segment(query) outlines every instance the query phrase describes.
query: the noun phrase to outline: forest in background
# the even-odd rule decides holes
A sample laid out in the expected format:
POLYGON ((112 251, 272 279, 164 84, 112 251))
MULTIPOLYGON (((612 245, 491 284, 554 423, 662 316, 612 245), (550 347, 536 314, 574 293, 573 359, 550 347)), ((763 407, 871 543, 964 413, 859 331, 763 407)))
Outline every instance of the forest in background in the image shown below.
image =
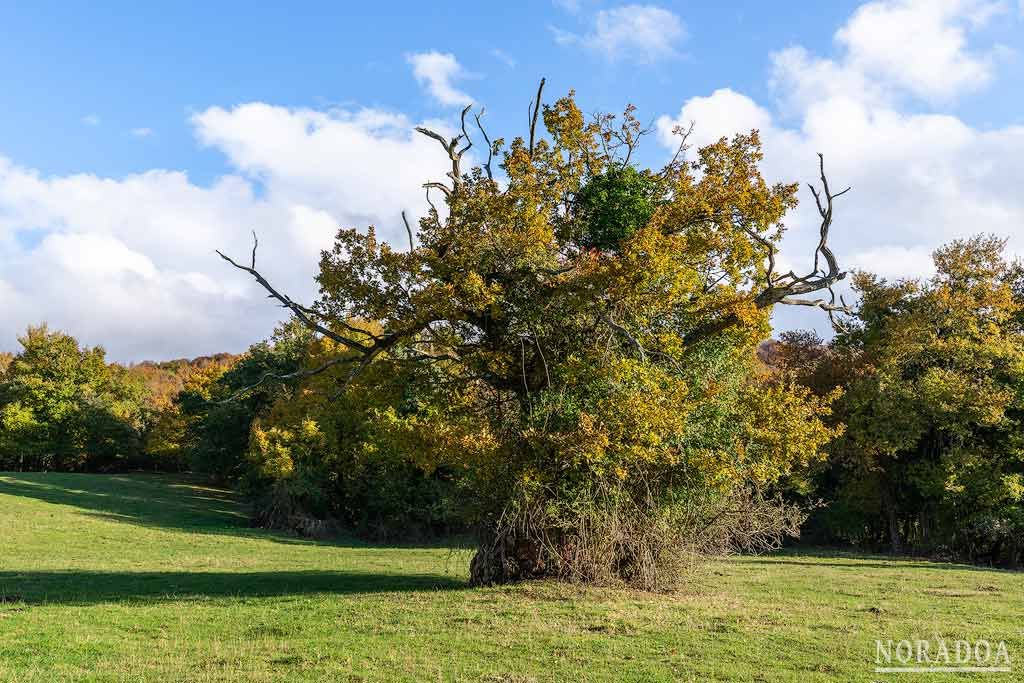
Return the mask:
MULTIPOLYGON (((863 297, 859 323, 827 343, 811 330, 786 332, 755 347, 758 372, 768 383, 794 381, 829 399, 834 435, 821 458, 789 473, 772 489, 808 511, 802 530, 804 542, 921 554, 1008 566, 1020 564, 1024 529, 1024 463, 1021 456, 1020 402, 1024 388, 1024 362, 1020 345, 1024 320, 1024 286, 1019 266, 1002 259, 1000 239, 979 238, 942 249, 935 257, 941 272, 930 281, 889 283, 866 274, 857 276, 863 297)), ((255 523, 315 536, 345 530, 376 540, 436 537, 470 528, 460 511, 458 472, 448 468, 425 469, 414 454, 371 448, 366 422, 374 407, 365 403, 335 400, 310 378, 299 383, 271 382, 235 401, 228 399, 268 374, 291 374, 318 361, 322 343, 300 325, 292 322, 246 352, 125 366, 105 363, 102 348, 82 348, 72 336, 40 325, 21 336, 21 352, 0 354, 0 470, 115 472, 139 470, 201 473, 216 481, 240 486, 254 502, 255 523)))

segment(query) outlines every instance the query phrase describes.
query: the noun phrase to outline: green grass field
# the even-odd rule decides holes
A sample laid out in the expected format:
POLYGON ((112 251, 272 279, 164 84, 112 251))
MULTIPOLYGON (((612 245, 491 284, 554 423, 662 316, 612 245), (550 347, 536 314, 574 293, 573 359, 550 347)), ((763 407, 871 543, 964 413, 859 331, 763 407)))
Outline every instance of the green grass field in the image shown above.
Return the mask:
POLYGON ((465 585, 469 551, 444 547, 384 547, 349 541, 315 542, 247 528, 245 510, 230 492, 167 476, 132 475, 0 474, 0 680, 9 681, 472 681, 791 681, 956 680, 958 675, 875 674, 875 639, 958 638, 1007 641, 1015 672, 980 677, 985 680, 1020 680, 1024 673, 1024 575, 964 566, 829 553, 794 553, 716 561, 697 572, 683 589, 666 595, 541 583, 475 590, 465 585))

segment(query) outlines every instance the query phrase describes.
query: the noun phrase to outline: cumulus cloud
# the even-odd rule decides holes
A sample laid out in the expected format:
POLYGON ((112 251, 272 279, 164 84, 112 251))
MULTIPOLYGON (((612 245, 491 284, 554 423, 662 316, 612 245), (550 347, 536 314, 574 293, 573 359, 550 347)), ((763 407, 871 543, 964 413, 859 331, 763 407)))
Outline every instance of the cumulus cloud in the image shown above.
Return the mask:
POLYGON ((259 263, 267 276, 289 294, 308 302, 316 294, 313 279, 318 251, 329 246, 338 227, 376 225, 378 234, 400 246, 406 244, 400 214, 404 208, 414 216, 423 213, 422 179, 443 175, 442 159, 430 141, 412 132, 413 123, 401 116, 373 110, 326 112, 249 103, 232 109, 210 108, 191 119, 199 141, 223 153, 234 171, 207 186, 196 184, 184 173, 159 169, 115 179, 86 174, 47 177, 0 157, 0 308, 5 312, 0 329, 0 347, 9 349, 26 325, 43 321, 76 334, 88 343, 104 343, 114 358, 129 360, 191 356, 223 350, 237 351, 266 336, 282 314, 245 275, 224 264, 213 252, 217 248, 240 256, 249 254, 253 229, 260 235, 259 263))
MULTIPOLYGON (((760 129, 766 155, 764 168, 771 180, 815 180, 817 151, 824 153, 830 180, 836 186, 852 185, 853 191, 838 201, 831 241, 844 267, 865 269, 890 278, 919 276, 931 273, 930 251, 946 241, 983 232, 1011 237, 1010 249, 1024 254, 1024 196, 1014 186, 1024 172, 1024 126, 979 129, 948 113, 909 109, 904 103, 934 96, 954 96, 976 86, 968 80, 994 77, 989 68, 960 37, 960 31, 988 20, 995 9, 989 3, 937 1, 931 2, 874 2, 859 8, 837 34, 842 54, 836 59, 817 57, 801 47, 791 47, 771 56, 775 69, 773 84, 782 107, 779 113, 734 90, 724 89, 686 101, 678 115, 662 117, 658 123, 659 137, 671 149, 679 142, 671 132, 675 126, 695 123, 692 143, 699 145, 754 128, 760 129), (914 25, 946 47, 933 52, 951 77, 943 84, 929 68, 910 58, 899 68, 904 49, 892 36, 909 36, 914 25), (888 37, 865 36, 866 27, 880 20, 886 17, 888 37)), ((809 258, 819 222, 809 192, 804 188, 800 207, 788 220, 789 231, 782 247, 784 257, 798 267, 809 258)), ((781 309, 779 326, 822 323, 812 312, 781 309)), ((927 55, 929 42, 913 45, 927 55)))
POLYGON ((1007 9, 1002 3, 988 0, 879 0, 861 5, 834 36, 840 55, 838 59, 816 58, 799 46, 786 49, 773 56, 774 79, 798 108, 825 94, 852 93, 877 101, 891 101, 900 96, 909 96, 937 103, 951 101, 964 94, 983 88, 992 81, 1000 45, 984 50, 971 49, 968 43, 969 33, 982 27, 1007 9))
POLYGON ((562 45, 579 45, 611 61, 629 61, 645 64, 652 63, 679 56, 677 46, 686 36, 686 29, 681 19, 671 11, 652 5, 632 4, 598 11, 594 17, 592 29, 583 35, 551 27, 556 42, 562 45))
POLYGON ((1002 3, 985 0, 903 0, 870 2, 858 8, 847 24, 838 31, 835 39, 847 49, 847 59, 851 68, 889 80, 918 96, 935 99, 947 99, 987 85, 992 77, 992 55, 967 49, 967 31, 981 27, 1006 8, 1002 3))
POLYGON ((146 127, 138 127, 130 130, 130 134, 135 137, 150 137, 153 133, 153 129, 146 127))
POLYGON ((464 78, 467 74, 453 54, 433 51, 407 55, 407 60, 413 68, 413 74, 418 83, 425 87, 430 95, 446 106, 464 106, 473 103, 473 98, 455 86, 454 81, 464 78))
POLYGON ((227 110, 216 106, 192 117, 200 142, 224 153, 233 167, 266 187, 268 197, 278 202, 296 203, 325 210, 332 215, 360 224, 374 223, 397 227, 400 212, 422 206, 422 184, 425 178, 437 176, 444 155, 434 141, 414 132, 414 123, 401 115, 375 110, 325 112, 307 109, 290 109, 259 103, 250 103, 227 110))

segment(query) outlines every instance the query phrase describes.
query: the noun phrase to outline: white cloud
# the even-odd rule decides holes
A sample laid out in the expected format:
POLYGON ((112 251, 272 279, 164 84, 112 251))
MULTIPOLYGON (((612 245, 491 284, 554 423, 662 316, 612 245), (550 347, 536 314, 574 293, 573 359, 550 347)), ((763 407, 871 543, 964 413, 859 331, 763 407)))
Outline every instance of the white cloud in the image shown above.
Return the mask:
POLYGON ((101 124, 101 119, 95 114, 89 114, 81 118, 82 123, 89 126, 97 126, 101 124))
POLYGON ((869 247, 849 254, 846 260, 849 268, 867 271, 892 281, 911 276, 930 276, 934 271, 932 256, 933 249, 926 246, 904 246, 882 245, 877 247, 869 247))
POLYGON ((490 52, 491 56, 501 62, 510 69, 515 68, 517 61, 509 54, 499 48, 493 48, 490 52))
POLYGON ((878 0, 860 6, 834 36, 842 54, 838 60, 812 58, 804 49, 797 47, 781 51, 773 56, 775 80, 785 85, 798 107, 823 93, 858 92, 860 96, 880 100, 906 95, 933 102, 944 102, 984 87, 992 81, 997 56, 1002 50, 998 45, 983 51, 969 49, 968 41, 970 31, 980 28, 1006 9, 1002 3, 988 0, 878 0))
POLYGON ((598 11, 594 18, 593 28, 583 36, 554 27, 550 27, 556 42, 562 45, 580 45, 602 56, 610 61, 629 61, 645 64, 652 63, 679 56, 677 46, 686 36, 685 26, 679 17, 670 11, 656 6, 632 4, 598 11))
POLYGON ((464 92, 456 88, 453 82, 467 75, 453 54, 434 51, 427 52, 410 54, 406 57, 408 62, 413 68, 413 73, 418 83, 425 87, 429 93, 443 105, 448 106, 465 106, 473 103, 473 98, 464 92))
POLYGON ((813 103, 829 97, 839 97, 854 93, 860 101, 887 102, 893 98, 888 82, 873 78, 859 70, 829 59, 816 58, 801 46, 793 46, 771 54, 772 71, 771 84, 780 96, 784 111, 798 115, 813 103))
POLYGON ((192 118, 198 140, 223 152, 235 171, 206 187, 195 184, 182 172, 155 170, 115 179, 86 174, 48 177, 0 158, 0 348, 11 348, 25 325, 45 321, 78 335, 85 343, 103 343, 117 359, 169 358, 241 349, 266 336, 282 314, 247 276, 224 263, 213 252, 218 248, 243 258, 248 257, 253 229, 259 234, 258 265, 281 290, 308 302, 315 296, 314 274, 319 251, 329 246, 338 227, 376 225, 380 236, 402 247, 407 242, 399 213, 423 214, 423 179, 443 177, 443 154, 435 144, 412 131, 413 123, 399 115, 371 110, 326 112, 250 103, 229 110, 213 107, 192 118))
POLYGON ((751 99, 728 88, 724 88, 715 91, 708 97, 694 97, 687 101, 677 118, 662 116, 658 119, 657 127, 660 140, 668 147, 675 147, 679 141, 673 130, 677 125, 687 129, 692 121, 696 124, 689 142, 699 147, 711 143, 723 136, 730 136, 738 132, 747 132, 753 128, 762 129, 771 127, 772 117, 771 113, 757 104, 751 99))
POLYGON ((967 49, 967 30, 982 26, 1005 8, 1000 3, 976 0, 906 0, 898 2, 872 2, 860 7, 851 19, 835 36, 848 51, 847 59, 854 68, 889 79, 920 97, 946 99, 984 86, 992 79, 992 56, 967 49))
POLYGON ((130 134, 135 137, 150 137, 153 133, 153 129, 146 127, 138 127, 130 130, 130 134))
MULTIPOLYGON (((922 65, 908 62, 905 72, 880 57, 887 39, 872 42, 862 36, 863 22, 885 9, 891 21, 908 20, 904 12, 920 6, 914 3, 872 3, 856 11, 839 33, 851 47, 840 59, 822 59, 797 46, 772 55, 776 71, 774 85, 782 107, 782 117, 743 94, 725 88, 687 101, 677 116, 659 119, 659 137, 669 149, 679 143, 671 134, 672 127, 696 122, 692 141, 698 145, 753 128, 761 130, 765 153, 764 171, 770 180, 813 181, 817 179, 816 152, 823 152, 830 181, 836 187, 852 186, 852 191, 837 201, 831 241, 843 267, 870 270, 890 278, 926 275, 932 271, 930 253, 945 241, 984 232, 1010 237, 1010 250, 1024 255, 1024 196, 1016 186, 1024 173, 1024 125, 982 130, 943 112, 908 110, 906 96, 947 96, 974 87, 963 80, 981 64, 969 56, 976 53, 965 43, 935 53, 948 69, 952 86, 940 85, 922 65)), ((819 222, 809 190, 801 189, 801 205, 787 221, 789 230, 783 245, 783 256, 799 269, 807 267, 819 222)), ((945 19, 936 24, 930 7, 920 19, 925 35, 946 35, 947 28, 985 21, 991 9, 981 3, 935 2, 929 4, 943 9, 945 19)), ((820 315, 803 310, 779 310, 780 325, 826 325, 820 315)), ((927 42, 917 46, 927 52, 927 42)))
POLYGON ((325 112, 307 109, 290 109, 253 102, 227 110, 215 106, 193 117, 198 138, 203 144, 217 148, 226 155, 231 165, 247 176, 264 184, 270 200, 296 203, 323 210, 359 225, 375 223, 380 227, 398 228, 402 209, 412 211, 423 205, 422 182, 439 176, 445 154, 434 141, 413 131, 415 124, 403 116, 375 110, 325 112))

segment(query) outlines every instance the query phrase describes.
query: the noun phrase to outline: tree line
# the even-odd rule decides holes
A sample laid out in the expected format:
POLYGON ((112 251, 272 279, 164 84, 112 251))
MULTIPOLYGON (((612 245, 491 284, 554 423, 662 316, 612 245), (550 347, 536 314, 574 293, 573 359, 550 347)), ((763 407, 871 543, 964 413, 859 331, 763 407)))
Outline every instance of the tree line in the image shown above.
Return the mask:
POLYGON ((319 299, 308 306, 279 291, 258 271, 256 246, 243 262, 221 253, 290 313, 291 320, 240 357, 183 370, 160 402, 139 386, 139 373, 103 363, 102 353, 44 329, 30 330, 0 380, 1 458, 6 466, 100 470, 121 465, 187 469, 233 483, 250 495, 258 523, 314 535, 342 528, 376 538, 472 531, 478 541, 470 578, 481 585, 538 576, 659 586, 672 582, 684 558, 702 554, 774 548, 802 531, 816 541, 921 552, 1014 566, 1020 561, 1024 486, 1020 428, 1024 278, 998 238, 982 237, 953 243, 935 252, 935 277, 889 282, 862 272, 854 274, 855 306, 832 293, 847 274, 827 243, 837 199, 847 192, 831 189, 821 158, 812 190, 822 222, 806 273, 778 272, 776 257, 785 215, 796 205, 796 184, 769 184, 760 176, 761 146, 756 130, 692 151, 682 130, 677 155, 659 170, 639 167, 635 152, 647 132, 629 107, 622 116, 584 117, 572 95, 542 106, 543 82, 531 107, 529 133, 510 142, 490 136, 468 106, 456 137, 418 129, 439 143, 450 169, 444 180, 424 183, 432 210, 408 231, 408 248, 396 249, 368 230, 342 229, 319 263, 319 299), (832 319, 837 335, 827 343, 810 333, 789 333, 757 354, 776 305, 814 306, 832 319))

